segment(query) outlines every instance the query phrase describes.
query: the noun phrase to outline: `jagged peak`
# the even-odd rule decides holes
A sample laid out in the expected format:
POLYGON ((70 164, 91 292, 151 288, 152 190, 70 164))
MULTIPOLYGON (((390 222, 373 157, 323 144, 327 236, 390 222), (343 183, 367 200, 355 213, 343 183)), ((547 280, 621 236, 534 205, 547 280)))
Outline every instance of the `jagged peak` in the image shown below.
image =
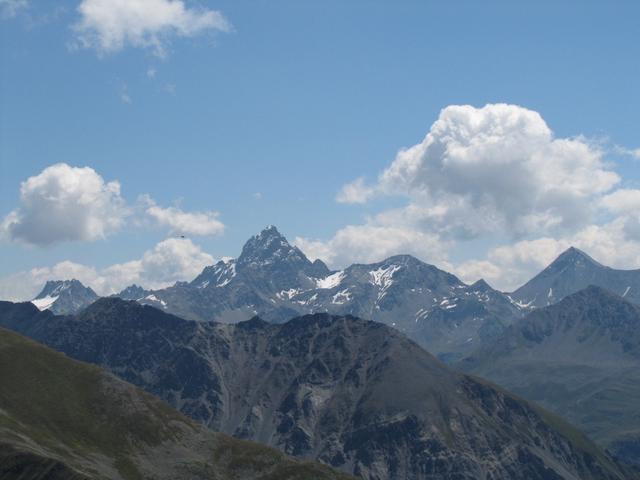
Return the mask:
POLYGON ((45 284, 42 290, 35 298, 36 300, 48 297, 58 296, 63 292, 69 290, 84 290, 92 294, 97 296, 91 288, 84 285, 77 279, 69 279, 65 280, 48 280, 45 284))
POLYGON ((256 262, 261 263, 274 263, 278 261, 289 260, 301 261, 310 265, 311 263, 301 250, 296 247, 291 245, 288 241, 278 230, 275 226, 269 225, 258 234, 251 237, 244 245, 240 256, 237 261, 238 264, 243 265, 256 262))

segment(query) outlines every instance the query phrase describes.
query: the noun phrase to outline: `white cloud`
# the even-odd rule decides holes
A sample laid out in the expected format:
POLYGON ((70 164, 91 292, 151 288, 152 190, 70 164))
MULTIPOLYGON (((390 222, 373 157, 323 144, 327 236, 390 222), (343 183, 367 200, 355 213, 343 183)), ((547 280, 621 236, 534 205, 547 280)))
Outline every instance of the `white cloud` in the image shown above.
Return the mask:
MULTIPOLYGON (((397 196, 406 198, 405 206, 381 211, 361 224, 341 228, 333 238, 323 242, 299 239, 299 245, 327 262, 342 265, 355 261, 375 261, 392 254, 411 253, 426 261, 450 267, 469 283, 483 277, 498 288, 513 289, 543 268, 565 249, 572 245, 583 249, 605 263, 622 268, 640 267, 640 190, 615 188, 622 180, 605 158, 607 153, 601 144, 582 137, 557 138, 538 113, 516 105, 496 104, 478 108, 470 106, 450 106, 442 110, 422 142, 401 151, 371 185, 359 178, 343 187, 335 200, 344 203, 365 203, 374 197, 397 196), (447 250, 460 250, 463 245, 468 259, 457 263, 446 256, 447 250), (401 240, 393 243, 373 231, 402 231, 401 240), (495 239, 513 238, 514 244, 500 246, 495 239), (425 247, 424 238, 429 239, 429 247, 425 247)), ((638 155, 636 150, 623 150, 625 155, 638 155)), ((617 146, 614 153, 623 151, 617 146)))
POLYGON ((20 11, 26 9, 29 5, 28 0, 0 0, 0 17, 6 19, 15 17, 20 11))
POLYGON ((476 260, 468 261, 456 266, 453 272, 469 283, 483 277, 498 288, 509 291, 523 284, 554 260, 558 255, 571 246, 577 247, 605 265, 623 269, 637 268, 640 264, 640 235, 630 235, 630 226, 625 218, 617 218, 610 222, 602 225, 590 225, 568 236, 556 238, 550 237, 543 237, 530 240, 523 240, 510 245, 497 246, 490 249, 485 260, 476 260))
POLYGON ((168 239, 159 243, 152 249, 145 252, 140 259, 118 264, 99 270, 93 267, 68 261, 58 263, 51 267, 36 268, 26 271, 19 272, 0 278, 0 299, 20 301, 34 298, 47 280, 56 280, 77 279, 101 295, 108 295, 119 291, 133 283, 155 289, 168 286, 178 281, 192 280, 206 266, 214 263, 214 258, 188 239, 168 239))
POLYGON ((640 189, 619 189, 614 192, 601 198, 601 205, 610 212, 617 214, 631 214, 640 215, 640 189))
POLYGON ((354 181, 343 186, 341 190, 336 197, 336 201, 340 203, 358 203, 360 204, 365 203, 376 194, 376 189, 365 185, 364 179, 361 177, 354 180, 354 181))
POLYGON ((41 246, 73 241, 91 241, 102 239, 119 230, 127 223, 139 226, 148 225, 150 220, 174 234, 209 236, 222 234, 225 227, 216 211, 204 211, 188 212, 176 207, 161 208, 149 195, 141 195, 139 203, 132 209, 120 194, 120 185, 118 181, 107 182, 91 167, 74 167, 61 163, 46 168, 40 173, 21 183, 19 206, 0 220, 0 239, 41 246))
POLYGON ((167 227, 175 234, 184 235, 212 236, 222 234, 224 230, 225 226, 218 218, 220 213, 215 211, 191 212, 186 212, 176 207, 163 208, 159 206, 149 197, 143 197, 142 201, 146 203, 146 214, 151 218, 159 225, 167 227))
POLYGON ((434 235, 414 230, 396 226, 386 226, 370 224, 356 226, 352 225, 339 230, 332 238, 327 241, 312 240, 301 237, 295 238, 294 243, 311 259, 320 258, 334 268, 341 268, 353 263, 369 263, 376 262, 395 254, 411 254, 443 267, 448 266, 446 259, 447 244, 438 237, 434 235))
POLYGON ((46 168, 39 174, 29 178, 20 185, 20 206, 7 215, 0 224, 0 235, 11 240, 42 246, 67 241, 91 241, 103 238, 121 228, 130 213, 120 193, 120 184, 116 181, 106 182, 94 169, 87 167, 72 167, 61 162, 46 168))
POLYGON ((132 102, 131 96, 130 96, 127 85, 123 85, 120 90, 120 99, 123 103, 127 104, 131 104, 132 102))
POLYGON ((140 48, 151 48, 157 56, 164 56, 171 37, 191 37, 206 31, 230 32, 232 26, 219 11, 202 8, 190 8, 181 0, 83 0, 78 8, 81 18, 74 26, 78 46, 82 48, 93 48, 102 53, 114 53, 129 45, 140 48))
POLYGON ((439 212, 444 228, 463 237, 477 236, 497 228, 516 237, 541 232, 571 230, 589 223, 593 213, 593 199, 616 185, 621 178, 603 162, 603 150, 583 138, 556 138, 538 113, 515 105, 497 104, 478 108, 466 105, 445 107, 422 142, 399 152, 392 164, 381 173, 376 184, 369 187, 359 180, 344 187, 340 201, 366 201, 373 195, 406 195, 414 211, 439 212), (489 218, 485 229, 480 221, 472 228, 467 228, 470 218, 489 218))

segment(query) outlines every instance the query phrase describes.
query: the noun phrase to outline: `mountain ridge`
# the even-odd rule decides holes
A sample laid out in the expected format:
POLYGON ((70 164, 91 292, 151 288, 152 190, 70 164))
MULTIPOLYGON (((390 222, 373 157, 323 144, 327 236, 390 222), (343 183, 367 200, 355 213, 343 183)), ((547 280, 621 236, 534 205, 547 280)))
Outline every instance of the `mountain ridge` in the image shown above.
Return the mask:
POLYGON ((320 461, 367 479, 431 479, 486 478, 507 479, 552 478, 574 479, 627 478, 621 467, 578 432, 486 382, 455 373, 402 334, 382 324, 348 316, 308 315, 278 325, 256 318, 236 324, 207 323, 185 320, 138 303, 111 298, 97 301, 77 317, 60 317, 25 304, 0 303, 0 324, 23 331, 74 358, 97 363, 179 407, 182 412, 216 430, 267 443, 293 455, 320 461))
POLYGON ((333 480, 347 479, 346 475, 331 471, 325 467, 289 459, 274 449, 237 440, 203 429, 156 398, 95 366, 81 363, 13 332, 0 327, 0 377, 4 380, 0 395, 0 477, 4 479, 37 480, 46 479, 97 480, 107 478, 115 480, 149 478, 179 480, 218 480, 224 478, 269 479, 273 478, 333 480))
POLYGON ((640 307, 601 287, 591 286, 564 298, 557 304, 535 310, 519 322, 511 326, 491 345, 479 350, 457 365, 465 371, 485 377, 526 398, 542 405, 579 426, 595 439, 629 462, 640 464, 640 419, 637 408, 640 400, 640 307))

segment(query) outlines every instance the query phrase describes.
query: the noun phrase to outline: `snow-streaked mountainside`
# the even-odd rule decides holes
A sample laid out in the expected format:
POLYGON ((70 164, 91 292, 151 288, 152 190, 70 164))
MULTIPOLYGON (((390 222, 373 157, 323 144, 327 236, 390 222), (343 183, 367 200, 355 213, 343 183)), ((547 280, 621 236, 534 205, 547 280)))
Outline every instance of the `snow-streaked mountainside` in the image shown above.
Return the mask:
MULTIPOLYGON (((396 328, 445 361, 456 361, 477 349, 492 342, 507 327, 532 309, 549 305, 591 284, 603 286, 633 302, 640 302, 640 270, 617 270, 601 265, 584 253, 574 248, 568 249, 548 267, 526 284, 510 295, 494 290, 483 279, 469 286, 455 276, 408 255, 398 255, 374 264, 355 264, 339 271, 332 271, 320 260, 312 262, 297 247, 290 245, 274 226, 270 226, 246 242, 238 259, 226 259, 207 267, 192 282, 179 282, 170 287, 158 290, 148 290, 134 284, 114 296, 154 306, 187 319, 233 323, 246 320, 257 314, 271 322, 283 322, 295 316, 323 312, 340 315, 349 314, 381 322, 396 328)), ((80 290, 79 298, 72 302, 56 296, 53 289, 45 288, 35 301, 39 308, 52 308, 55 313, 75 313, 97 298, 80 290)))
MULTIPOLYGON (((75 317, 39 312, 33 305, 0 302, 0 325, 20 331, 76 359, 96 363, 169 402, 187 415, 213 429, 274 446, 294 456, 321 461, 365 480, 464 480, 479 479, 508 480, 630 480, 637 477, 567 423, 483 381, 453 371, 397 331, 382 324, 349 316, 309 315, 275 325, 257 318, 234 324, 188 321, 136 302, 107 297, 99 300, 75 317)), ((222 476, 213 478, 246 478, 222 476)))
POLYGON ((65 280, 63 281, 48 281, 45 285, 43 289, 32 302, 37 307, 41 310, 50 310, 57 314, 69 314, 77 312, 89 305, 99 298, 97 294, 90 288, 85 286, 77 280, 65 280))
POLYGON ((640 303, 640 269, 634 270, 623 270, 610 268, 601 264, 579 249, 572 247, 564 252, 546 268, 524 285, 513 292, 510 297, 524 305, 538 308, 551 305, 574 293, 591 285, 603 287, 633 303, 640 303))
POLYGON ((523 314, 523 309, 505 295, 483 282, 467 285, 454 276, 408 255, 397 255, 375 264, 356 264, 340 271, 331 271, 319 260, 312 262, 296 247, 292 245, 272 225, 247 241, 238 259, 224 260, 206 268, 191 282, 182 282, 166 289, 147 291, 133 285, 117 296, 154 306, 187 319, 233 323, 258 315, 270 322, 283 322, 295 316, 321 312, 341 315, 348 314, 381 322, 400 330, 432 352, 448 360, 455 360, 490 339, 523 314))

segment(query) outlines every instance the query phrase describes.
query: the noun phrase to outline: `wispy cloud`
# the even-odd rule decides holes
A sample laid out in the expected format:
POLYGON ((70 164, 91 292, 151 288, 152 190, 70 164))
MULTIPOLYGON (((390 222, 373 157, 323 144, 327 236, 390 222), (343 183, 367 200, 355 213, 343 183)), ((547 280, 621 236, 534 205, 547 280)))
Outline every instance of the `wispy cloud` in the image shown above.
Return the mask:
POLYGON ((232 30, 231 24, 219 11, 202 8, 188 8, 183 0, 83 0, 77 8, 81 19, 72 27, 76 35, 73 47, 94 49, 102 54, 118 52, 127 46, 150 49, 159 57, 165 56, 172 37, 192 37, 205 32, 228 32, 232 30))

